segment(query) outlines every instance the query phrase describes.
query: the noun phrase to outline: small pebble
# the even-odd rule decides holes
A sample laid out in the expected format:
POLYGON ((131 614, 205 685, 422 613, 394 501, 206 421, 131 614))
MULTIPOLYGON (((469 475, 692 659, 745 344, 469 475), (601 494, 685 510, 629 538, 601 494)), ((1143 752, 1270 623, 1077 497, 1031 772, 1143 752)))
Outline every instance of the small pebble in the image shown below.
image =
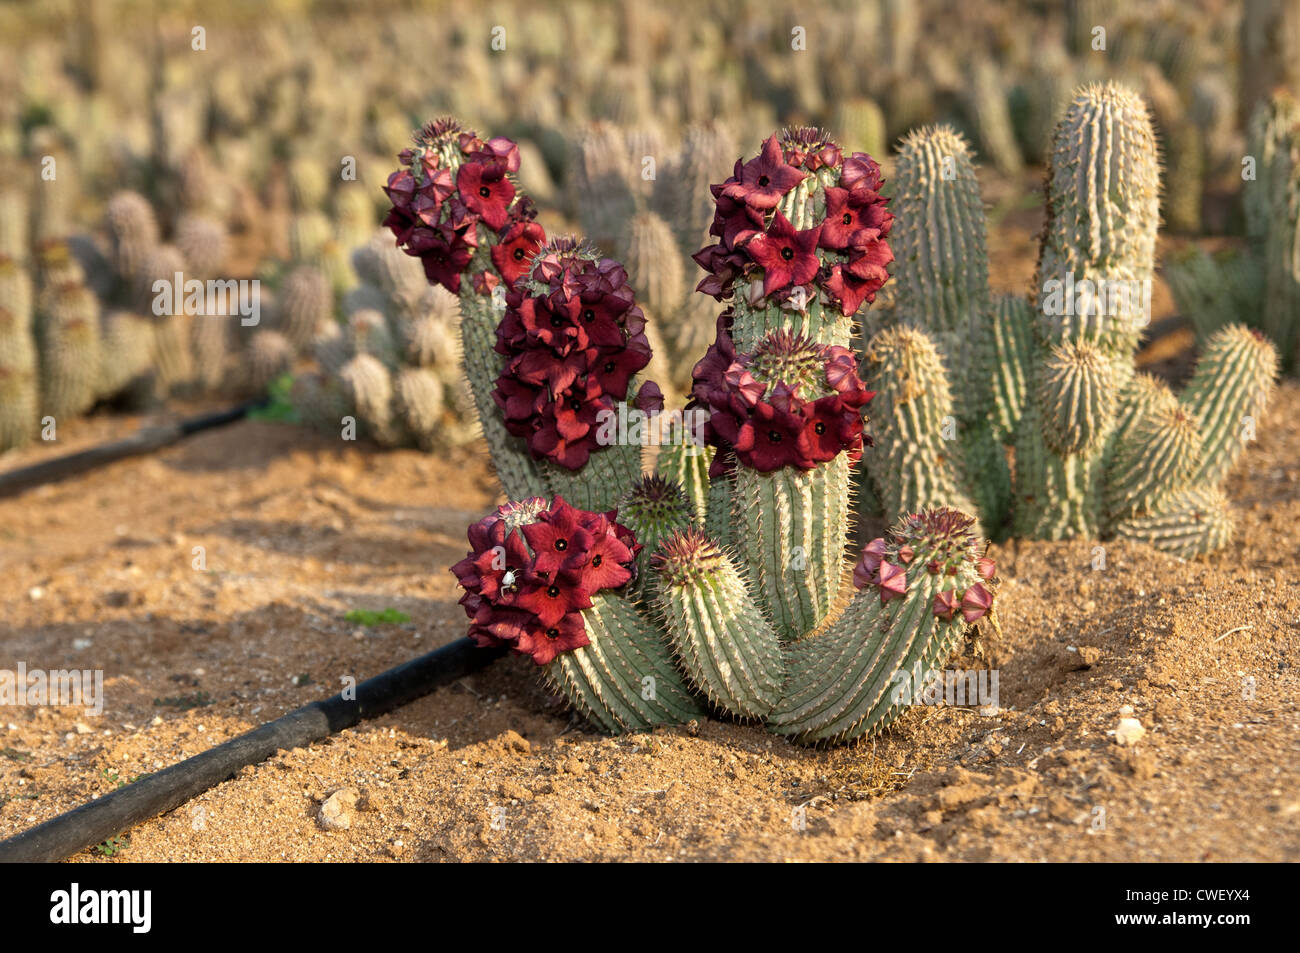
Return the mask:
POLYGON ((1122 746, 1131 746, 1140 741, 1147 731, 1136 718, 1126 717, 1120 719, 1115 731, 1115 738, 1117 743, 1122 746))

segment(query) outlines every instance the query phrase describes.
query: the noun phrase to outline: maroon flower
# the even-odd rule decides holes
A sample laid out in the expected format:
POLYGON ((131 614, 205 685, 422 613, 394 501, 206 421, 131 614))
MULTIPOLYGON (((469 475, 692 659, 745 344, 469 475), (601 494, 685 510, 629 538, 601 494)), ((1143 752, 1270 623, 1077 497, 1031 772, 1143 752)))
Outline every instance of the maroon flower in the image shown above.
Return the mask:
POLYGON ((422 247, 420 256, 426 277, 433 283, 440 284, 453 293, 458 293, 462 274, 470 260, 473 252, 460 235, 454 233, 450 238, 443 234, 434 233, 435 237, 431 237, 422 247))
POLYGON ((776 403, 761 402, 755 405, 748 420, 740 427, 733 448, 738 458, 748 466, 760 472, 770 472, 786 466, 796 466, 808 470, 814 464, 800 445, 805 422, 801 415, 788 408, 781 408, 776 403))
POLYGON ((519 653, 530 655, 538 665, 546 664, 562 652, 589 644, 581 611, 592 606, 592 597, 598 592, 622 586, 632 578, 634 561, 641 548, 630 531, 616 522, 614 513, 596 513, 575 509, 558 496, 549 503, 540 498, 505 505, 469 528, 470 554, 451 568, 465 592, 460 601, 471 621, 469 635, 480 646, 507 645, 519 653))
MULTIPOLYGON (((649 364, 651 357, 643 313, 636 303, 622 266, 567 238, 536 250, 528 274, 520 276, 506 298, 507 311, 497 329, 496 351, 507 358, 493 395, 509 432, 525 439, 531 454, 572 470, 580 469, 601 446, 598 439, 603 414, 617 412, 618 403, 628 398, 632 377, 649 364)), ((645 390, 644 400, 652 402, 654 390, 645 390)))
POLYGON ((539 625, 529 629, 526 635, 521 636, 516 646, 516 651, 531 656, 537 665, 546 665, 561 653, 583 647, 590 644, 581 614, 574 612, 558 620, 554 625, 546 626, 539 625))
POLYGON ((662 412, 665 405, 664 396, 658 384, 653 381, 646 381, 639 389, 635 401, 636 407, 647 416, 654 416, 662 412))
POLYGON ((393 204, 383 222, 406 253, 421 259, 428 279, 458 293, 462 277, 473 261, 473 251, 481 240, 492 245, 492 267, 469 276, 476 294, 489 295, 502 279, 509 285, 525 270, 527 253, 545 242, 544 231, 532 221, 537 212, 528 198, 519 196, 507 175, 519 169, 519 151, 512 141, 498 137, 485 142, 472 131, 462 129, 454 120, 442 119, 425 125, 416 135, 415 145, 398 153, 402 168, 391 174, 384 190, 393 204), (461 152, 448 167, 442 164, 453 143, 461 152), (510 246, 503 251, 496 247, 499 240, 508 240, 510 246), (524 258, 514 257, 520 247, 524 248, 524 258), (480 221, 486 231, 479 235, 480 221))
POLYGON ((878 192, 883 181, 879 164, 867 153, 855 153, 843 161, 839 185, 849 190, 863 189, 878 192))
POLYGON ((786 217, 778 210, 766 232, 753 237, 745 244, 745 250, 754 261, 764 269, 763 295, 770 295, 775 291, 790 285, 805 285, 815 277, 820 267, 816 251, 822 228, 820 224, 810 229, 796 230, 786 217))
POLYGON ((973 623, 983 616, 991 609, 993 601, 992 593, 980 582, 976 582, 967 589, 961 600, 961 609, 964 620, 968 623, 973 623))
POLYGON ((884 207, 884 200, 875 194, 829 186, 825 191, 826 197, 826 218, 820 239, 820 246, 827 249, 840 250, 849 248, 858 233, 865 229, 870 230, 875 237, 879 237, 892 222, 892 215, 884 207))
POLYGON ((520 221, 508 226, 502 233, 500 243, 492 247, 490 252, 491 260, 508 287, 512 287, 517 279, 527 273, 532 257, 545 241, 545 233, 542 226, 533 221, 520 221))
POLYGON ((722 194, 742 201, 753 209, 773 209, 784 195, 806 178, 806 173, 785 163, 779 139, 774 135, 765 141, 759 156, 742 165, 731 184, 724 186, 722 194))
POLYGON ((885 548, 886 544, 884 538, 876 538, 868 543, 863 549, 860 560, 855 566, 853 574, 853 584, 856 588, 861 589, 878 583, 880 567, 886 552, 885 548))
POLYGON ((886 603, 892 599, 900 597, 906 594, 907 588, 906 572, 903 566, 882 561, 879 571, 879 584, 882 603, 886 603))
POLYGON ((960 607, 960 601, 955 590, 946 590, 935 594, 932 610, 935 616, 946 621, 951 621, 960 607))
POLYGON ((487 161, 472 161, 462 164, 457 172, 456 185, 461 200, 468 209, 479 216, 492 230, 500 230, 506 224, 509 207, 515 195, 515 188, 506 176, 506 163, 500 160, 487 161))

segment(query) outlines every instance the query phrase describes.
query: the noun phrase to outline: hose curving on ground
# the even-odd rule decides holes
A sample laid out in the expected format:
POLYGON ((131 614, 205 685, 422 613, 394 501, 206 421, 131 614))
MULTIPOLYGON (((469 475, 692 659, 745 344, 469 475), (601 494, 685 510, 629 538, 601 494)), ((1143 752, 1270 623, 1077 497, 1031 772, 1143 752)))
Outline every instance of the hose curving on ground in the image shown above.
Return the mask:
POLYGON ((352 699, 338 695, 306 705, 282 717, 45 822, 0 843, 0 862, 55 862, 116 835, 148 819, 174 809, 204 791, 236 775, 243 767, 263 761, 279 750, 305 746, 365 720, 392 711, 466 675, 482 669, 503 654, 505 650, 479 648, 466 637, 357 684, 352 699))
POLYGON ((245 403, 222 411, 187 418, 162 426, 144 428, 128 437, 0 474, 0 498, 14 495, 33 487, 78 475, 112 462, 152 452, 175 443, 198 432, 227 425, 242 419, 252 410, 264 405, 264 399, 245 403))

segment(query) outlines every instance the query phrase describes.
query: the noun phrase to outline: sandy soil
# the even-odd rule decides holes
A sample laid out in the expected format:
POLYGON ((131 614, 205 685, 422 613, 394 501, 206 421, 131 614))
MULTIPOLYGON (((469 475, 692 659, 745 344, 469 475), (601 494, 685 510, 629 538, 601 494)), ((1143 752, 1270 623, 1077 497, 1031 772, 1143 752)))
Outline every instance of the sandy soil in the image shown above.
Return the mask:
MULTIPOLYGON (((418 703, 309 749, 285 752, 135 831, 114 860, 573 859, 1300 859, 1300 694, 1295 664, 1300 638, 1300 592, 1295 573, 1300 502, 1300 386, 1289 381, 1232 487, 1241 523, 1240 546, 1214 560, 1187 563, 1134 546, 1106 544, 1104 570, 1093 570, 1094 542, 1009 544, 995 552, 1003 575, 1002 628, 953 667, 990 663, 1000 670, 1001 712, 994 717, 959 708, 918 709, 876 742, 832 751, 800 750, 755 728, 717 722, 615 739, 588 733, 536 686, 527 660, 510 658, 418 703), (316 819, 322 799, 345 786, 364 795, 351 830, 326 832, 316 819), (1135 748, 1119 747, 1112 736, 1122 705, 1130 705, 1148 733, 1135 748)), ((286 425, 246 422, 166 451, 0 503, 0 631, 7 667, 105 669, 107 706, 99 719, 74 709, 10 708, 0 726, 0 834, 8 835, 335 690, 344 676, 365 677, 463 634, 449 564, 462 554, 464 525, 492 503, 484 461, 346 449, 286 425), (411 623, 364 628, 344 621, 347 609, 389 607, 408 613, 411 623), (204 546, 207 571, 193 569, 195 546, 204 546)))
MULTIPOLYGON (((1012 543, 994 549, 1003 580, 1000 634, 987 634, 948 666, 998 668, 1001 710, 991 715, 956 707, 917 708, 876 741, 824 752, 798 748, 755 728, 717 721, 613 739, 591 733, 537 685, 529 661, 512 657, 395 713, 303 750, 283 752, 78 861, 191 860, 1300 860, 1300 528, 1300 383, 1287 381, 1229 489, 1240 522, 1239 543, 1213 559, 1186 562, 1133 545, 1106 543, 1100 569, 1096 541, 1012 543), (319 819, 322 800, 345 787, 362 795, 349 830, 324 830, 319 819), (1147 730, 1136 746, 1119 746, 1113 734, 1125 705, 1147 730)), ((338 689, 344 676, 362 679, 463 635, 464 623, 449 565, 465 552, 464 527, 495 503, 485 459, 471 453, 455 460, 348 445, 284 425, 246 421, 156 454, 0 502, 0 668, 103 668, 107 701, 100 718, 75 709, 0 709, 0 837, 7 836, 338 689), (364 627, 344 620, 347 610, 391 608, 409 614, 410 623, 364 627)), ((1018 264, 994 272, 995 285, 1013 289, 1033 273, 1022 247, 1036 213, 1016 212, 1019 238, 993 239, 994 254, 1018 264)), ((68 425, 57 449, 66 450, 127 432, 136 419, 100 417, 68 425)), ((1177 377, 1189 365, 1186 336, 1173 335, 1148 351, 1147 364, 1177 377)), ((6 470, 52 452, 39 446, 3 458, 6 470)))

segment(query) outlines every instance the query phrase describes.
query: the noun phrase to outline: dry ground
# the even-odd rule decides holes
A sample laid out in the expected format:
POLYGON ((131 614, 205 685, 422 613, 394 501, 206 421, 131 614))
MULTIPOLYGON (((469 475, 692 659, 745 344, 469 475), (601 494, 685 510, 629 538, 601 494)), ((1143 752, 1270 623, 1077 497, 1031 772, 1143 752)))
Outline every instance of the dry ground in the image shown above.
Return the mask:
MULTIPOLYGON (((801 750, 754 728, 719 722, 613 739, 588 732, 536 686, 527 660, 511 658, 411 706, 308 749, 284 752, 134 831, 113 860, 838 859, 1175 860, 1300 859, 1300 590, 1296 576, 1300 513, 1300 385, 1287 381, 1230 489, 1240 521, 1239 544, 1214 559, 1185 562, 1132 545, 1106 544, 1104 569, 1093 570, 1096 542, 1012 543, 995 551, 1003 578, 1002 627, 953 667, 990 663, 1000 671, 1000 714, 943 707, 915 710, 876 742, 828 751, 801 750), (322 798, 346 786, 365 796, 350 831, 326 832, 316 820, 322 798), (1119 747, 1111 735, 1126 704, 1148 731, 1136 748, 1119 747)), ((157 454, 0 502, 0 667, 104 669, 107 705, 98 719, 75 709, 10 708, 0 713, 0 837, 11 834, 337 689, 344 675, 361 679, 460 636, 465 626, 448 566, 465 552, 464 527, 493 503, 485 461, 348 447, 282 424, 244 422, 157 454), (367 628, 344 621, 347 609, 390 607, 409 614, 410 623, 367 628), (195 547, 203 547, 206 570, 194 569, 195 547)), ((131 421, 96 418, 70 427, 63 448, 121 432, 131 421)), ((42 456, 33 448, 3 461, 10 467, 42 456)))

